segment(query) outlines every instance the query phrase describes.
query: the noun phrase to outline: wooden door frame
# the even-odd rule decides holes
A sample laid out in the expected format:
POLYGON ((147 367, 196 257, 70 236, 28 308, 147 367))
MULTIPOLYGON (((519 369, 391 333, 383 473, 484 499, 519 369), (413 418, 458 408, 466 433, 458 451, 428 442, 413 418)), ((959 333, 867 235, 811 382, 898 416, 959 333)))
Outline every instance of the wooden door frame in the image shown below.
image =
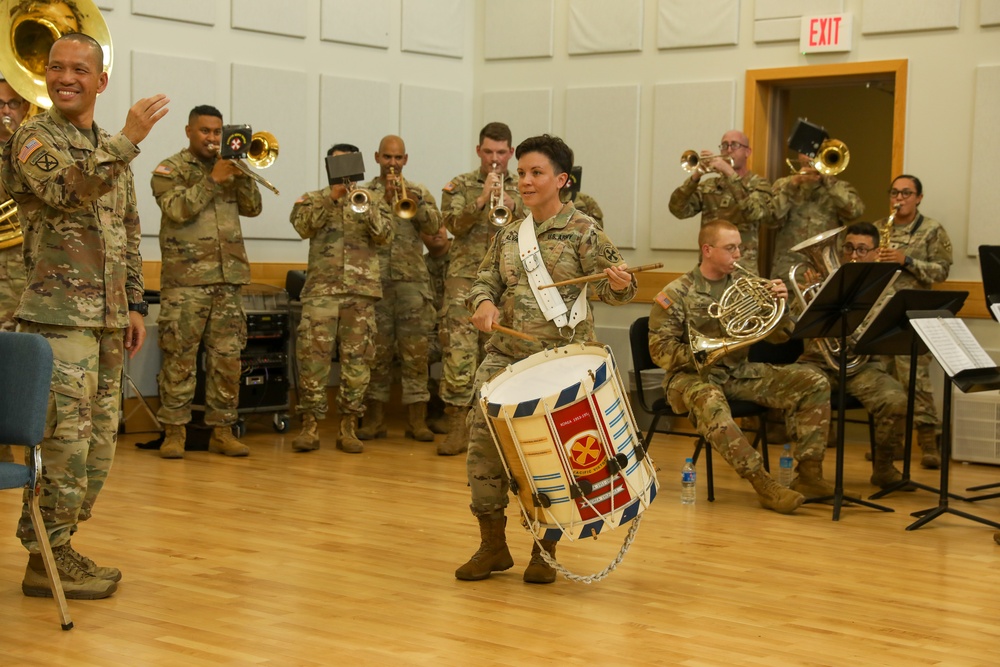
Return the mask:
POLYGON ((770 161, 768 136, 774 101, 772 93, 776 87, 792 84, 822 83, 827 80, 841 83, 854 81, 865 82, 876 76, 891 75, 894 80, 893 113, 893 131, 891 161, 891 174, 903 173, 908 60, 892 60, 846 63, 751 70, 746 71, 744 115, 744 130, 754 150, 750 158, 750 170, 763 175, 770 161))

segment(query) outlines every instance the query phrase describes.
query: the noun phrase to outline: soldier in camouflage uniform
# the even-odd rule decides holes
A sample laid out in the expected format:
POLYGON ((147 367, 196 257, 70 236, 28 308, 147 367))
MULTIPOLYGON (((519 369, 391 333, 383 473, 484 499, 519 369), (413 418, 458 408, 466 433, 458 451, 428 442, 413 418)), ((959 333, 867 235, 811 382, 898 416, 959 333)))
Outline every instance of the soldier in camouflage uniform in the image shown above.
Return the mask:
MULTIPOLYGON (((302 430, 292 443, 294 451, 311 451, 320 447, 317 421, 325 418, 328 409, 327 390, 334 348, 339 339, 340 383, 337 401, 341 419, 337 448, 349 453, 362 453, 364 444, 356 436, 357 422, 363 411, 363 402, 370 378, 370 366, 374 359, 375 305, 382 295, 377 248, 391 242, 392 224, 378 213, 374 193, 363 213, 355 213, 350 205, 348 184, 338 183, 303 195, 293 206, 290 221, 298 234, 309 241, 309 260, 306 282, 301 294, 302 316, 297 332, 295 353, 298 367, 298 411, 302 419, 302 430)), ((352 144, 336 144, 326 154, 334 156, 360 152, 352 144)))
MULTIPOLYGON (((712 159, 706 167, 717 176, 703 181, 702 176, 704 172, 701 168, 695 169, 687 180, 672 193, 669 203, 669 211, 678 218, 685 219, 701 213, 701 224, 718 219, 728 220, 739 229, 745 249, 739 264, 750 271, 757 272, 758 252, 758 234, 760 225, 773 227, 778 224, 773 215, 773 205, 771 185, 766 179, 750 172, 747 165, 751 150, 748 139, 745 134, 737 130, 730 130, 723 135, 719 149, 722 156, 727 156, 733 160, 733 167, 723 158, 712 159)), ((714 151, 703 150, 700 155, 707 157, 713 155, 714 151)))
POLYGON ((476 370, 485 353, 486 336, 470 323, 465 302, 482 260, 499 227, 490 220, 491 201, 500 186, 500 176, 503 175, 503 203, 511 212, 510 220, 523 219, 525 215, 515 179, 508 173, 508 162, 513 155, 511 131, 505 123, 491 122, 482 128, 475 151, 481 162, 477 169, 454 178, 443 187, 442 210, 445 226, 454 236, 449 272, 445 287, 445 310, 441 326, 448 343, 444 351, 441 396, 448 414, 448 436, 437 450, 439 455, 456 455, 466 450, 468 439, 466 424, 468 412, 473 401, 473 389, 476 370))
MULTIPOLYGON (((734 265, 740 258, 740 233, 732 223, 719 220, 703 226, 699 235, 701 262, 699 266, 668 285, 656 296, 649 320, 651 357, 665 371, 664 388, 666 397, 673 410, 687 413, 700 434, 738 473, 752 484, 763 507, 782 513, 792 513, 804 500, 804 496, 825 496, 833 494, 833 486, 823 479, 822 468, 830 416, 830 385, 823 374, 806 365, 794 364, 783 366, 749 362, 747 348, 736 350, 700 372, 694 364, 689 334, 693 331, 711 338, 728 338, 717 318, 710 317, 708 310, 734 282, 734 265), (796 438, 793 454, 798 463, 798 475, 788 490, 779 486, 763 468, 761 455, 754 449, 732 419, 727 399, 741 399, 788 411, 796 438)), ((787 314, 770 337, 778 341, 787 336, 791 321, 787 314)), ((779 279, 770 285, 775 295, 787 297, 787 289, 779 279)))
POLYGON ((162 258, 161 275, 161 302, 158 323, 162 363, 158 378, 161 403, 157 416, 166 429, 159 456, 171 459, 182 457, 196 384, 196 368, 199 345, 203 344, 206 355, 205 392, 205 424, 213 428, 208 450, 230 456, 248 456, 249 448, 234 437, 232 429, 238 418, 240 375, 240 356, 248 338, 240 286, 250 282, 250 269, 238 216, 256 217, 262 210, 260 193, 255 180, 238 169, 234 161, 218 158, 223 121, 220 111, 204 104, 191 110, 185 131, 190 146, 163 161, 154 169, 150 187, 161 210, 160 246, 162 258))
MULTIPOLYGON (((519 190, 534 226, 539 257, 554 282, 604 272, 608 277, 593 283, 597 297, 614 306, 629 302, 638 289, 617 248, 592 219, 578 212, 571 203, 562 204, 558 194, 569 178, 574 152, 558 138, 545 135, 527 139, 517 147, 519 190)), ((507 366, 547 348, 595 340, 593 312, 585 299, 585 316, 575 327, 559 325, 547 318, 532 292, 527 271, 520 257, 518 241, 522 220, 507 223, 495 236, 467 298, 468 309, 474 311, 473 322, 479 330, 490 334, 495 323, 535 336, 539 342, 528 342, 498 333, 491 334, 486 355, 475 376, 475 396, 484 382, 507 366)), ((481 409, 470 410, 467 470, 472 499, 471 509, 480 524, 481 544, 478 551, 454 573, 460 580, 480 580, 514 565, 505 539, 505 508, 508 502, 508 481, 481 409)), ((544 560, 536 542, 523 580, 530 583, 552 583, 556 573, 544 560)), ((566 304, 573 304, 587 283, 556 288, 566 304)), ((554 555, 555 541, 542 540, 543 549, 554 555)))
POLYGON ((428 273, 422 258, 423 250, 420 233, 434 234, 441 227, 441 217, 433 197, 425 186, 403 179, 402 171, 408 160, 403 139, 390 134, 381 140, 375 159, 380 167, 380 175, 365 186, 375 194, 377 212, 393 226, 393 241, 378 250, 383 297, 376 305, 376 352, 365 407, 365 425, 356 432, 361 440, 383 437, 387 431, 384 408, 389 399, 393 353, 400 360, 402 381, 402 402, 408 410, 406 437, 431 443, 435 436, 425 423, 428 398, 428 335, 434 324, 435 315, 428 273), (413 216, 408 219, 396 215, 404 186, 407 198, 415 202, 413 216))
MULTIPOLYGON (((890 202, 892 206, 901 205, 893 221, 888 248, 879 248, 878 261, 900 264, 902 268, 891 288, 894 292, 901 289, 931 289, 933 284, 947 280, 952 262, 952 246, 947 232, 940 223, 921 214, 918 209, 922 199, 922 184, 916 176, 900 175, 892 183, 890 190, 890 202)), ((918 357, 915 390, 914 422, 922 455, 921 464, 923 468, 935 469, 940 466, 939 438, 941 423, 934 404, 928 369, 932 358, 929 352, 918 357)), ((906 388, 909 384, 910 364, 909 355, 889 358, 889 370, 906 388)), ((888 217, 874 223, 881 233, 888 217)))
MULTIPOLYGON (((428 252, 423 255, 424 262, 428 270, 435 312, 435 321, 428 338, 428 362, 431 367, 436 363, 442 361, 443 348, 447 346, 446 332, 442 331, 441 322, 444 316, 445 283, 450 262, 450 250, 453 243, 443 224, 436 234, 430 235, 421 233, 421 239, 428 252)), ((440 395, 440 382, 430 375, 428 389, 430 394, 427 425, 435 434, 448 434, 448 420, 444 413, 444 405, 440 395)))
MULTIPOLYGON (((129 110, 123 129, 113 137, 93 123, 96 96, 108 86, 101 47, 94 39, 77 33, 56 40, 50 50, 45 82, 54 107, 23 124, 3 147, 0 180, 17 205, 23 228, 27 284, 15 313, 20 331, 43 335, 52 347, 54 361, 45 436, 41 444, 42 468, 39 498, 43 519, 67 599, 96 599, 111 596, 122 576, 118 568, 100 567, 71 547, 70 539, 81 523, 91 517, 94 504, 106 481, 115 452, 120 415, 121 383, 125 349, 134 355, 142 346, 146 334, 142 316, 143 284, 139 220, 130 163, 139 152, 137 146, 166 111, 167 98, 161 94, 140 100, 129 110)), ((26 596, 52 597, 52 593, 26 502, 16 532, 30 554, 21 589, 26 596)))
MULTIPOLYGON (((14 313, 25 285, 25 270, 21 239, 17 238, 7 242, 12 244, 5 248, 0 248, 0 331, 13 331, 17 328, 14 313)), ((10 138, 12 134, 20 125, 30 106, 5 80, 0 73, 0 141, 0 149, 10 138)), ((13 455, 9 445, 0 445, 0 462, 13 462, 13 455)), ((8 231, 12 225, 19 225, 16 213, 0 227, 0 232, 8 231)), ((0 183, 0 204, 11 200, 0 183)))
POLYGON ((864 205, 854 187, 832 175, 822 175, 817 171, 808 155, 800 154, 799 159, 802 168, 799 173, 778 179, 773 186, 775 217, 781 226, 776 236, 774 259, 771 276, 787 282, 789 269, 794 265, 808 260, 803 254, 790 252, 792 247, 818 234, 847 224, 864 214, 864 205))

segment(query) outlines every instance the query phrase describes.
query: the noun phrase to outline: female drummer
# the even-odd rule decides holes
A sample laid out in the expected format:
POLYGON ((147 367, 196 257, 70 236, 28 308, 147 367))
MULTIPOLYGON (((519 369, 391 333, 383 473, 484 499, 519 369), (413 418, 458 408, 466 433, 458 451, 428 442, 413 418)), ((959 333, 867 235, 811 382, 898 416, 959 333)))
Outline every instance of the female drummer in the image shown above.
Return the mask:
MULTIPOLYGON (((519 193, 530 214, 527 219, 510 222, 497 233, 481 265, 476 281, 467 296, 467 304, 474 313, 472 323, 483 332, 494 332, 487 345, 487 353, 475 376, 476 397, 482 384, 509 365, 547 348, 595 340, 592 312, 586 297, 587 283, 576 284, 540 291, 543 307, 532 288, 582 276, 602 273, 606 276, 593 284, 598 298, 612 306, 627 303, 634 297, 637 287, 618 250, 594 220, 577 210, 571 202, 561 203, 560 190, 567 186, 573 162, 573 152, 560 138, 544 135, 525 139, 516 149, 519 193), (536 337, 538 342, 530 342, 494 331, 494 323, 536 337)), ((508 502, 508 484, 500 458, 481 410, 473 408, 469 414, 469 439, 467 471, 472 498, 471 508, 480 525, 482 544, 470 560, 455 571, 460 580, 480 580, 514 565, 505 540, 505 508, 508 502)), ((536 543, 523 580, 530 583, 552 583, 556 572, 544 562, 536 543)), ((556 541, 543 541, 544 549, 554 555, 556 541)))

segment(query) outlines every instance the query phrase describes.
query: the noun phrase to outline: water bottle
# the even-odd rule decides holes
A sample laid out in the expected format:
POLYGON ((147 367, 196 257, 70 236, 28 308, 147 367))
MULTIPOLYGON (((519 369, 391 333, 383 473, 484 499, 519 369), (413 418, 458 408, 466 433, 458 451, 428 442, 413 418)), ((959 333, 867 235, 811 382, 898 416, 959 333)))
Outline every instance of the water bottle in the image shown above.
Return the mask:
POLYGON ((696 500, 696 470, 694 466, 692 458, 687 458, 682 470, 681 497, 681 503, 687 505, 694 504, 696 500))
POLYGON ((779 475, 778 482, 783 487, 788 488, 792 482, 794 462, 790 449, 790 444, 785 443, 779 462, 779 475))

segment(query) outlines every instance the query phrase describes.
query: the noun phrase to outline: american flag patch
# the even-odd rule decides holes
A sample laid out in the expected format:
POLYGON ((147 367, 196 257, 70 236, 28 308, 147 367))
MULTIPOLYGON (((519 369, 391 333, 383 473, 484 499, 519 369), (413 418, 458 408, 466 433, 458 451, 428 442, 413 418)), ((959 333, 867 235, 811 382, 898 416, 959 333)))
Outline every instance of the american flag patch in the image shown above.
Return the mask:
POLYGON ((169 166, 164 164, 160 164, 155 168, 153 173, 166 176, 172 174, 173 168, 169 166))
POLYGON ((666 294, 666 293, 661 291, 656 295, 655 300, 665 311, 672 305, 672 301, 666 294))
POLYGON ((23 146, 18 155, 19 161, 23 163, 27 161, 29 157, 43 145, 41 141, 35 137, 31 137, 23 146))
POLYGON ((305 199, 305 195, 301 195, 294 203, 294 204, 298 204, 303 202, 305 199))
POLYGON ((453 181, 449 181, 442 189, 443 189, 443 191, 451 193, 454 189, 455 186, 453 181))

